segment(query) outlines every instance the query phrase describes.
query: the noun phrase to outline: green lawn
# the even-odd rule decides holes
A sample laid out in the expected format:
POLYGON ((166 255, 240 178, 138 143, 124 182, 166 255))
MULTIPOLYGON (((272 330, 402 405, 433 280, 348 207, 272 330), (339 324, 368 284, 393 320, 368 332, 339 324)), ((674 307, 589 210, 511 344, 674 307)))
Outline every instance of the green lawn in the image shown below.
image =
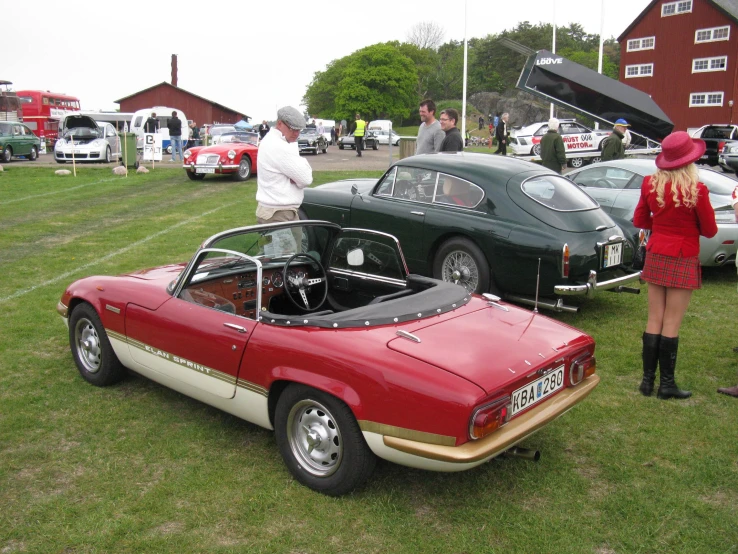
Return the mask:
MULTIPOLYGON (((677 381, 695 392, 690 401, 665 401, 639 396, 640 338, 646 318, 646 296, 604 294, 582 304, 582 313, 553 316, 595 336, 601 385, 585 402, 522 444, 543 451, 540 463, 504 458, 460 474, 436 474, 382 462, 367 485, 352 495, 337 499, 319 495, 293 481, 278 453, 273 434, 134 375, 118 385, 102 389, 87 384, 77 373, 69 349, 66 330, 54 309, 63 290, 73 279, 92 274, 111 274, 188 259, 203 239, 223 229, 254 223, 256 180, 239 183, 215 178, 193 183, 178 169, 156 169, 153 173, 120 178, 103 169, 80 168, 78 178, 54 176, 52 168, 20 168, 11 163, 0 176, 0 317, 0 553, 237 552, 290 553, 609 553, 654 552, 695 553, 738 552, 738 401, 714 392, 718 386, 736 384, 738 362, 734 304, 737 297, 735 268, 704 270, 704 288, 695 294, 682 329, 677 381)), ((351 172, 316 173, 316 183, 359 175, 351 172)))

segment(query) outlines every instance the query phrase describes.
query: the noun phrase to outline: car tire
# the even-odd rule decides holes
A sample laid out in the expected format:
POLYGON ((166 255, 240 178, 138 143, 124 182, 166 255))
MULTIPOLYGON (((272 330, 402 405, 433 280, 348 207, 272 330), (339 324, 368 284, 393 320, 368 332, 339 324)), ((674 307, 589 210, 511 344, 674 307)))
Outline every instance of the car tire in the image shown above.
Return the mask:
POLYGON ((536 156, 540 156, 541 154, 541 148, 540 144, 535 144, 537 145, 534 145, 531 151, 531 155, 536 156))
POLYGON ((125 375, 125 369, 116 356, 108 337, 97 313, 93 307, 86 303, 81 303, 74 308, 69 319, 69 340, 74 360, 82 377, 91 384, 101 387, 111 385, 121 380, 125 375))
POLYGON ((6 146, 2 153, 2 161, 6 163, 10 163, 13 153, 12 149, 9 145, 7 146, 6 146))
POLYGON ((339 144, 339 148, 340 150, 344 150, 344 146, 343 144, 339 144))
POLYGON ((326 146, 323 150, 322 148, 322 153, 325 154, 326 154, 328 149, 328 145, 326 145, 326 146))
POLYGON ((293 384, 286 388, 278 400, 275 413, 275 429, 276 441, 287 468, 297 481, 314 490, 330 496, 340 496, 357 488, 369 478, 376 464, 376 458, 366 442, 351 409, 342 401, 324 392, 299 384, 293 384))
POLYGON ((65 164, 66 162, 65 160, 57 159, 56 158, 56 162, 59 164, 65 164))
POLYGON ((241 159, 237 171, 233 174, 232 179, 235 181, 244 181, 250 178, 251 172, 251 162, 248 156, 244 154, 241 159))
POLYGON ((373 144, 372 149, 376 151, 377 149, 378 151, 378 145, 377 141, 374 141, 373 144))
POLYGON ((168 154, 172 154, 172 147, 170 144, 168 147, 167 145, 166 151, 168 154))
POLYGON ((570 167, 577 168, 581 168, 584 164, 584 159, 580 157, 570 158, 569 163, 570 167))
POLYGON ((106 149, 104 161, 107 164, 111 163, 112 159, 112 152, 110 147, 109 145, 106 149))
POLYGON ((455 237, 444 242, 436 253, 433 266, 433 276, 437 279, 460 284, 465 287, 468 291, 480 294, 490 290, 491 273, 489 264, 484 254, 476 244, 467 238, 455 237))
POLYGON ((205 175, 206 174, 200 174, 196 173, 193 171, 186 171, 187 176, 190 180, 194 180, 196 181, 204 179, 205 175))
POLYGON ((601 156, 598 156, 590 158, 589 163, 592 164, 600 163, 602 160, 601 156))

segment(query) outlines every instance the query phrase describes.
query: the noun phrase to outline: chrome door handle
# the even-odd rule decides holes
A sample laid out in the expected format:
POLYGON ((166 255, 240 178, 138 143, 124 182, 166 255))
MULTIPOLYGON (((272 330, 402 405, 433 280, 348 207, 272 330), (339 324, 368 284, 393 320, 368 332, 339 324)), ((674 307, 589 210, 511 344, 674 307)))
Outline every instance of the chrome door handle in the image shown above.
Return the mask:
POLYGON ((424 212, 418 211, 411 211, 410 213, 414 215, 424 215, 424 212))
POLYGON ((239 332, 240 333, 247 333, 247 329, 241 326, 235 324, 227 323, 222 324, 227 327, 235 330, 239 332))

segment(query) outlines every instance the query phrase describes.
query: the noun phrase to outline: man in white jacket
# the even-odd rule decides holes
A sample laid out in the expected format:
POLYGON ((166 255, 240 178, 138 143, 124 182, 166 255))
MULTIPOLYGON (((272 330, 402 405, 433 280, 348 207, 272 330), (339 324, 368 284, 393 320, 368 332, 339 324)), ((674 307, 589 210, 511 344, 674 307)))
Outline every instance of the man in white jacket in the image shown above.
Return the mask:
POLYGON ((260 144, 258 153, 257 188, 256 199, 258 203, 256 212, 257 222, 261 224, 299 220, 297 211, 302 203, 304 195, 303 189, 312 183, 312 169, 308 161, 300 156, 296 142, 300 132, 306 125, 303 115, 294 107, 287 106, 278 110, 277 123, 266 135, 260 144))

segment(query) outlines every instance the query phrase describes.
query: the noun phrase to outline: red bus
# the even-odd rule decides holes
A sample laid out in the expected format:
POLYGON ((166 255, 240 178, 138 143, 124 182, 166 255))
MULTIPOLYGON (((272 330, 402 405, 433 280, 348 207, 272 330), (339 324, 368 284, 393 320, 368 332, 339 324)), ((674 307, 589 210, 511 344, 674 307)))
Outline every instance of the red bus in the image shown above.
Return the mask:
POLYGON ((58 127, 59 119, 67 113, 81 110, 78 98, 72 96, 44 91, 23 90, 16 93, 21 103, 23 115, 23 121, 37 136, 51 145, 55 142, 58 136, 58 127))

